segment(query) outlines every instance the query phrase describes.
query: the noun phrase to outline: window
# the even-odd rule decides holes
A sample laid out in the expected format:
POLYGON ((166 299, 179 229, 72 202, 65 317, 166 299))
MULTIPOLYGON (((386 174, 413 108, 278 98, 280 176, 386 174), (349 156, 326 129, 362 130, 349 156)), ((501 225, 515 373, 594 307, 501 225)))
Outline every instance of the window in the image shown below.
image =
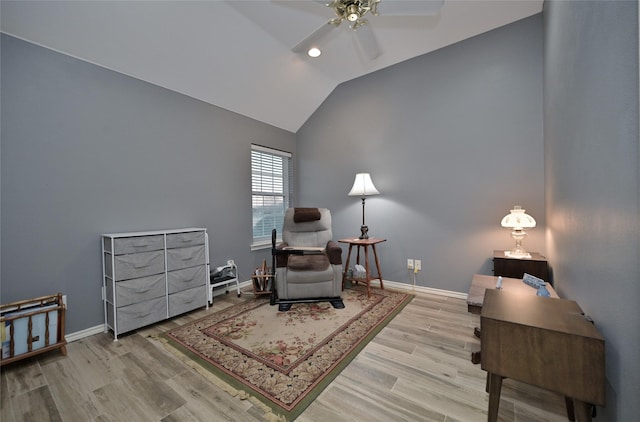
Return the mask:
POLYGON ((275 227, 280 238, 285 210, 292 204, 292 161, 290 153, 256 145, 252 145, 251 150, 252 209, 253 231, 252 249, 257 249, 271 244, 271 230, 275 227))

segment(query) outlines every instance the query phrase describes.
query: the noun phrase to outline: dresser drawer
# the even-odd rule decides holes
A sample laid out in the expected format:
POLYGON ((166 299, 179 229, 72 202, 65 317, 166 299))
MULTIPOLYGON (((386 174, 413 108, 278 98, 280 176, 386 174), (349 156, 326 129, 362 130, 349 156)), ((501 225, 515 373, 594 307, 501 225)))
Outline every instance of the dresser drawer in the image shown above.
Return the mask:
POLYGON ((121 307, 166 295, 166 286, 165 273, 117 282, 109 279, 105 280, 107 287, 107 300, 112 304, 114 300, 114 296, 113 292, 115 283, 116 293, 115 298, 116 302, 116 306, 121 307))
POLYGON ((205 255, 205 245, 196 246, 183 248, 167 249, 167 270, 170 271, 206 264, 205 255))
MULTIPOLYGON (((117 323, 117 332, 121 333, 129 331, 166 319, 167 315, 166 296, 118 308, 116 313, 117 323)), ((113 328, 113 306, 107 307, 107 320, 113 328)))
POLYGON ((177 233, 171 234, 167 234, 167 248, 180 248, 205 244, 205 233, 202 231, 196 231, 194 232, 177 233))
POLYGON ((105 251, 111 252, 116 255, 127 254, 150 251, 161 250, 164 248, 164 235, 151 235, 149 236, 139 236, 116 238, 115 239, 109 238, 104 238, 104 247, 105 251))
POLYGON ((205 276, 206 274, 206 265, 199 265, 201 266, 187 268, 181 270, 171 271, 167 273, 168 285, 168 290, 169 294, 199 286, 205 286, 208 280, 205 276))
MULTIPOLYGON (((116 281, 142 277, 150 275, 162 273, 165 271, 164 260, 164 250, 146 252, 124 255, 115 255, 113 263, 115 267, 115 277, 116 281)), ((105 252, 105 271, 106 275, 113 278, 113 268, 111 268, 111 255, 105 252)))
POLYGON ((169 317, 173 317, 197 308, 206 306, 207 295, 206 288, 203 284, 202 286, 197 287, 169 295, 169 317))

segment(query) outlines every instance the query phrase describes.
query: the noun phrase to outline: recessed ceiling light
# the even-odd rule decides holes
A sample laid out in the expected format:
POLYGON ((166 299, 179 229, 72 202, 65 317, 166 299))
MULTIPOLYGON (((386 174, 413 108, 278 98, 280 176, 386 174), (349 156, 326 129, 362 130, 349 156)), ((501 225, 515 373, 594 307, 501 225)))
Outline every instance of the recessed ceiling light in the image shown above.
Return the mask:
POLYGON ((321 55, 321 51, 317 47, 313 47, 308 50, 308 55, 311 57, 315 58, 321 55))

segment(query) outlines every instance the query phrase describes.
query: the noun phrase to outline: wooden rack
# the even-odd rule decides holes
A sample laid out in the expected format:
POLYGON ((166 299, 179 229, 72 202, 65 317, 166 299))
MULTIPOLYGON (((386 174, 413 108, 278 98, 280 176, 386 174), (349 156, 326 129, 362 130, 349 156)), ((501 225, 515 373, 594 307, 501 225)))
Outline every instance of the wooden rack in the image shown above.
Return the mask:
POLYGON ((66 308, 63 302, 62 293, 47 296, 0 305, 0 336, 2 343, 2 353, 0 361, 0 365, 8 364, 29 357, 57 349, 61 350, 62 355, 66 356, 65 323, 65 314, 66 308))
POLYGON ((252 279, 252 284, 254 295, 258 296, 261 295, 270 295, 273 288, 274 276, 271 272, 271 268, 267 267, 266 260, 263 260, 262 265, 255 270, 251 277, 252 279))

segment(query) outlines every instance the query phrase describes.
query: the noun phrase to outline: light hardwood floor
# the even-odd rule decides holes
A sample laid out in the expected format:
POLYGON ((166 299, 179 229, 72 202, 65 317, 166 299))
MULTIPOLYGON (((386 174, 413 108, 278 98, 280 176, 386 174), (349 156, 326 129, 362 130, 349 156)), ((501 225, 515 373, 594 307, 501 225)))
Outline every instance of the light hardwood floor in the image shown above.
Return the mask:
MULTIPOLYGON (((210 311, 199 310, 122 337, 115 343, 109 334, 99 334, 68 344, 68 356, 63 357, 56 351, 2 368, 0 379, 0 418, 3 422, 22 421, 244 421, 266 421, 264 411, 249 400, 233 397, 172 354, 155 336, 160 333, 243 300, 254 300, 247 293, 240 298, 231 293, 216 298, 210 311)), ((486 373, 470 362, 470 352, 479 349, 479 341, 473 336, 473 328, 479 325, 479 316, 468 313, 463 300, 419 293, 407 307, 379 333, 336 379, 331 383, 297 420, 301 422, 384 421, 486 421, 488 398, 485 388, 486 373)), ((510 380, 504 380, 499 420, 516 422, 567 421, 563 397, 510 380)))

